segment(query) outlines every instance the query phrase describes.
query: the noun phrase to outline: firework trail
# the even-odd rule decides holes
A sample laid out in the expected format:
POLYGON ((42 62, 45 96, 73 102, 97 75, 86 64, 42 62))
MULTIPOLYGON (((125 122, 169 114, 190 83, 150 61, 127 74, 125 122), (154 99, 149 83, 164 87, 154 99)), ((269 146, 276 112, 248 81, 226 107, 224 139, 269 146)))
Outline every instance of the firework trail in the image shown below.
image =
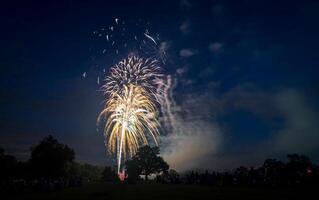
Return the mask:
POLYGON ((105 79, 106 83, 101 87, 108 98, 106 102, 105 107, 100 114, 98 118, 98 123, 103 116, 107 119, 104 131, 107 142, 108 150, 113 153, 117 152, 118 172, 119 174, 121 169, 122 154, 125 160, 128 156, 131 157, 136 153, 140 145, 147 145, 149 136, 150 136, 156 145, 158 145, 159 130, 158 132, 159 123, 157 120, 158 113, 156 108, 156 104, 159 103, 160 95, 157 91, 159 80, 162 76, 159 71, 159 67, 156 60, 143 59, 137 56, 129 56, 128 58, 123 60, 113 67, 109 76, 105 79))
POLYGON ((159 98, 161 109, 161 111, 165 127, 166 128, 168 132, 172 132, 172 130, 174 127, 175 122, 175 118, 172 109, 173 106, 175 106, 175 101, 174 103, 172 91, 176 87, 176 83, 177 81, 173 79, 171 75, 168 75, 163 77, 163 78, 158 80, 158 85, 157 92, 159 95, 160 93, 159 98))

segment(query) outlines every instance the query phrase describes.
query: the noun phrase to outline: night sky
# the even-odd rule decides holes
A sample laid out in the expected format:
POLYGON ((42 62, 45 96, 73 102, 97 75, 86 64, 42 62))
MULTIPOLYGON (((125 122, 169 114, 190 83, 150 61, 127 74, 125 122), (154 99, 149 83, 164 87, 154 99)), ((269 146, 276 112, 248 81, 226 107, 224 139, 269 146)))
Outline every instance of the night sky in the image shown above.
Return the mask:
POLYGON ((112 66, 135 50, 134 35, 138 34, 142 35, 147 29, 166 50, 166 59, 162 73, 173 76, 177 87, 172 88, 172 93, 175 104, 173 109, 180 132, 176 133, 163 133, 161 149, 162 154, 172 167, 181 170, 192 168, 228 169, 242 165, 255 166, 268 157, 282 158, 288 153, 296 153, 305 154, 317 162, 319 161, 319 60, 319 25, 319 1, 198 1, 192 0, 168 1, 8 1, 0 5, 1 39, 0 68, 0 145, 9 153, 24 161, 30 154, 29 148, 37 143, 44 137, 50 134, 76 151, 76 160, 96 164, 113 163, 105 149, 103 133, 97 129, 96 119, 103 106, 104 97, 97 82, 97 76, 102 80, 112 66), (115 18, 124 23, 125 35, 114 34, 115 45, 127 43, 128 48, 118 48, 117 54, 114 47, 96 33, 113 26, 115 18))

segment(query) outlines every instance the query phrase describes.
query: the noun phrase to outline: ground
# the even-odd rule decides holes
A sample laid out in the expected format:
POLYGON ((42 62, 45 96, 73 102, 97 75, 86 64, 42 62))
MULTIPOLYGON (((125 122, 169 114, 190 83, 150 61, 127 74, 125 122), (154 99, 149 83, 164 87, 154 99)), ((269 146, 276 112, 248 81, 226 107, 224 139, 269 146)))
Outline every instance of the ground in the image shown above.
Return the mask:
POLYGON ((252 200, 261 199, 281 199, 279 200, 288 199, 313 199, 316 193, 314 189, 291 189, 283 188, 279 189, 261 188, 224 187, 203 186, 195 185, 174 185, 150 183, 139 183, 135 185, 131 185, 120 183, 115 184, 113 183, 92 183, 82 187, 74 188, 68 188, 57 192, 43 193, 29 193, 12 195, 7 199, 75 199, 79 200, 84 199, 127 199, 125 200, 134 199, 150 199, 154 200, 159 199, 199 199, 197 200, 206 199, 217 199, 215 200, 238 199, 252 200))

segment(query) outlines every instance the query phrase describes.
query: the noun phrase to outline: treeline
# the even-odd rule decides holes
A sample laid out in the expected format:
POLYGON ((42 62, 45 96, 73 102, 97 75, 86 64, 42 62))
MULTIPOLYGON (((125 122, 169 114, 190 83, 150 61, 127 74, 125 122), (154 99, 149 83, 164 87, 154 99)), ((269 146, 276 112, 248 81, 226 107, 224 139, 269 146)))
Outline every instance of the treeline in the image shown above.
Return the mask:
POLYGON ((136 183, 139 181, 147 180, 150 176, 156 178, 151 181, 166 184, 192 184, 216 186, 269 186, 273 187, 282 186, 299 186, 313 187, 319 185, 319 167, 312 163, 310 159, 304 155, 292 154, 288 154, 286 163, 276 159, 266 159, 262 166, 254 168, 239 167, 233 170, 224 172, 206 171, 197 171, 193 170, 180 174, 176 171, 169 168, 169 166, 160 155, 159 148, 146 146, 140 148, 136 154, 129 160, 125 164, 124 171, 118 174, 115 166, 111 167, 107 166, 103 167, 86 164, 81 164, 74 161, 75 157, 74 151, 66 145, 59 143, 53 136, 48 136, 35 146, 31 147, 31 154, 30 159, 24 162, 19 161, 13 156, 6 154, 4 150, 0 147, 0 192, 48 191, 56 190, 68 187, 82 186, 86 182, 96 181, 119 182, 121 180, 128 183, 136 183))
POLYGON ((314 187, 319 185, 319 167, 313 164, 309 158, 303 155, 293 154, 287 155, 288 160, 286 163, 276 159, 266 159, 262 166, 255 168, 247 168, 242 166, 234 170, 225 172, 213 172, 206 171, 202 172, 196 171, 189 171, 180 175, 175 170, 171 170, 156 177, 155 181, 162 183, 181 184, 179 183, 190 184, 208 185, 219 186, 269 186, 273 187, 282 186, 299 186, 314 187))
POLYGON ((31 158, 24 162, 19 161, 13 156, 5 153, 4 149, 0 148, 0 191, 12 192, 30 190, 48 191, 52 190, 61 189, 66 187, 79 186, 86 182, 100 180, 103 169, 102 167, 86 164, 81 164, 74 161, 75 157, 74 151, 66 145, 59 143, 56 139, 51 136, 48 136, 41 141, 38 145, 31 147, 31 158))
MULTIPOLYGON (((135 183, 139 181, 147 180, 149 175, 155 176, 154 181, 165 184, 192 184, 216 186, 250 186, 275 187, 290 187, 295 186, 300 187, 304 186, 309 187, 314 187, 319 185, 319 167, 312 163, 310 159, 304 155, 292 154, 287 155, 287 163, 276 159, 266 159, 262 166, 249 168, 241 166, 233 170, 223 172, 209 171, 200 171, 192 170, 180 174, 173 169, 169 169, 169 165, 159 156, 159 149, 155 147, 144 146, 139 149, 135 156, 125 163, 125 173, 123 180, 129 183, 135 183)), ((116 181, 119 179, 117 178, 115 168, 105 168, 107 169, 104 174, 104 180, 111 181, 116 181)))

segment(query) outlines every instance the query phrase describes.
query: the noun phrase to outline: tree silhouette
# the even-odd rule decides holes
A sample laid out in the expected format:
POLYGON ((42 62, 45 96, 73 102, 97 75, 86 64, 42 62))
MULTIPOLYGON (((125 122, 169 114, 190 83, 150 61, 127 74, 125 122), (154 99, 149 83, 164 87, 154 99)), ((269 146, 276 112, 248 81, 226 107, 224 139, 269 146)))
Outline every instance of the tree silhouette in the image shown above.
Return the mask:
POLYGON ((180 182, 180 177, 177 171, 173 169, 170 169, 168 172, 168 176, 170 183, 171 183, 175 184, 180 182))
POLYGON ((4 154, 4 150, 1 146, 0 148, 0 156, 3 156, 4 154))
POLYGON ((38 177, 51 178, 55 178, 66 177, 73 161, 75 156, 74 151, 66 145, 60 143, 50 135, 45 138, 36 146, 31 148, 31 162, 34 173, 38 177))
POLYGON ((130 172, 131 170, 131 174, 137 173, 143 175, 145 175, 145 179, 148 180, 148 176, 151 174, 165 172, 169 169, 169 165, 164 161, 162 157, 159 156, 159 149, 160 148, 156 147, 142 146, 138 151, 135 156, 133 156, 132 160, 127 162, 127 167, 131 169, 129 170, 128 171, 128 176, 130 176, 130 172))
POLYGON ((118 180, 118 176, 114 168, 113 170, 112 167, 108 166, 106 166, 103 171, 102 174, 102 179, 105 181, 116 181, 118 180))
POLYGON ((6 155, 4 149, 3 150, 0 146, 0 181, 3 180, 8 180, 13 178, 16 176, 16 172, 18 165, 18 163, 15 157, 10 155, 6 155))
POLYGON ((127 177, 127 181, 130 183, 134 183, 138 180, 139 176, 141 173, 141 169, 137 160, 135 159, 133 159, 126 162, 126 168, 128 176, 127 177))
POLYGON ((265 180, 266 184, 275 185, 280 185, 283 180, 284 171, 285 165, 284 163, 276 159, 266 159, 262 167, 264 170, 265 176, 265 180))
POLYGON ((241 166, 235 170, 234 174, 237 180, 237 184, 243 185, 247 185, 248 183, 248 174, 249 172, 247 168, 242 166, 241 166))
POLYGON ((78 164, 79 168, 79 172, 82 178, 89 181, 94 181, 101 180, 103 171, 104 170, 102 166, 97 166, 85 163, 83 164, 78 164))
POLYGON ((308 170, 312 168, 312 164, 310 160, 307 156, 295 154, 288 154, 287 157, 288 157, 288 161, 286 165, 287 176, 289 180, 288 181, 292 184, 298 184, 302 182, 304 182, 308 175, 308 170))

